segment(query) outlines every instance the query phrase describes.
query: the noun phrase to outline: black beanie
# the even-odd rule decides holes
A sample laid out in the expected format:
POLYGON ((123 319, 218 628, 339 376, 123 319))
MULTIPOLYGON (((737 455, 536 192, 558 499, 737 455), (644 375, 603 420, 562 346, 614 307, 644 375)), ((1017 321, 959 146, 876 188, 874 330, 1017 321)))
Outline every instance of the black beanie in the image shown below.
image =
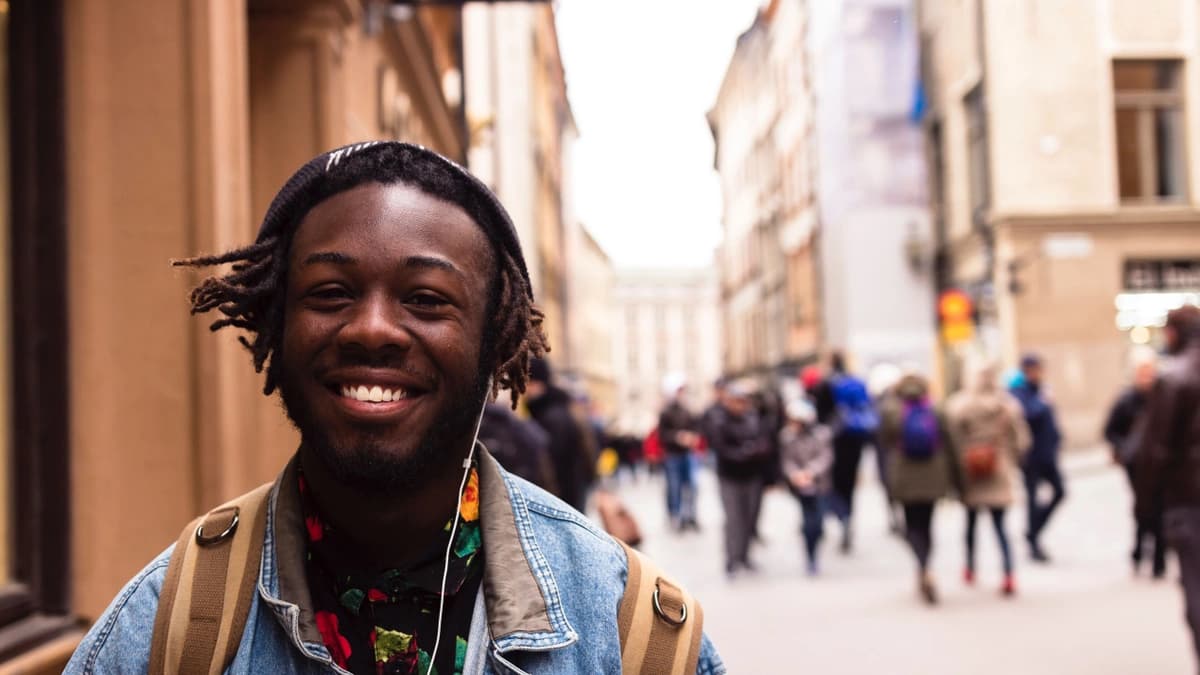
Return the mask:
POLYGON ((548 360, 541 358, 533 358, 530 363, 530 380, 536 382, 549 383, 552 376, 552 370, 548 360))
MULTIPOLYGON (((532 300, 532 286, 516 230, 507 212, 492 191, 481 181, 455 162, 422 146, 395 141, 369 141, 345 146, 322 154, 309 161, 293 174, 275 196, 266 212, 257 237, 259 241, 297 227, 305 215, 318 203, 357 184, 339 185, 337 179, 340 168, 365 162, 401 162, 424 161, 445 169, 453 180, 454 186, 437 185, 453 195, 430 193, 463 208, 484 231, 493 245, 507 252, 518 265, 526 286, 527 295, 532 300)), ((428 187, 413 180, 414 186, 430 192, 428 187)))

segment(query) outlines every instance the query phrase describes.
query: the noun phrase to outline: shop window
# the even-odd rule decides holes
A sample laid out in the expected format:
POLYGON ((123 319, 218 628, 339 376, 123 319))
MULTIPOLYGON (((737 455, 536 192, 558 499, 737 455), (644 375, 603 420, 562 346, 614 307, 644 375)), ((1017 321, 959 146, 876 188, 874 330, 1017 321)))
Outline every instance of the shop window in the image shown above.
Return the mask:
POLYGON ((1118 180, 1121 201, 1127 203, 1153 203, 1182 201, 1186 197, 1184 151, 1182 73, 1181 62, 1176 60, 1118 60, 1113 62, 1113 72, 1118 180))

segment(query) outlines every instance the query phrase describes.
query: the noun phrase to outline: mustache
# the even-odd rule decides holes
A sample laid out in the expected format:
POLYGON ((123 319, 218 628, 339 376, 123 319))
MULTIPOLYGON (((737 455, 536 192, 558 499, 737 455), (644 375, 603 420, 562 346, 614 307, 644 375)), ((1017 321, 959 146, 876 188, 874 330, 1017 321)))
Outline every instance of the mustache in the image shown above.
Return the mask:
POLYGON ((371 351, 359 350, 345 350, 338 353, 335 359, 321 368, 321 375, 333 370, 356 367, 378 369, 392 371, 417 382, 424 388, 431 391, 436 388, 440 380, 435 374, 413 367, 403 354, 388 350, 371 351))

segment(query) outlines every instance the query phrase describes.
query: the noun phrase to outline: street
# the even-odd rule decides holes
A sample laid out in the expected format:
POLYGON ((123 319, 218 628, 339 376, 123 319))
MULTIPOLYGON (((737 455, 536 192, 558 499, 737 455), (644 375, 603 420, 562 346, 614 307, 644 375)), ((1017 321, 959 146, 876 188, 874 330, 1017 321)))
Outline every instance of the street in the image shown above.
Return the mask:
POLYGON ((916 595, 912 559, 903 541, 885 531, 883 500, 870 454, 864 458, 856 509, 856 547, 848 558, 837 551, 838 526, 830 520, 822 550, 822 575, 814 580, 804 576, 798 531, 799 509, 789 494, 777 489, 766 495, 760 529, 766 543, 751 551, 760 571, 728 581, 722 571, 720 506, 712 471, 702 471, 698 508, 703 532, 676 536, 666 529, 661 476, 622 484, 620 493, 641 523, 645 539, 642 549, 678 578, 703 602, 706 629, 732 673, 881 673, 900 675, 1020 673, 1163 674, 1194 672, 1174 565, 1165 582, 1131 577, 1129 561, 1130 499, 1124 474, 1107 463, 1107 453, 1076 453, 1064 462, 1068 477, 1068 498, 1053 520, 1044 541, 1055 562, 1049 567, 1033 566, 1022 540, 1024 509, 1012 508, 1007 520, 1017 565, 1018 597, 1006 600, 999 595, 1000 563, 989 521, 979 522, 978 583, 973 589, 962 582, 964 513, 959 505, 943 501, 935 515, 935 563, 942 603, 932 610, 920 604, 916 595))

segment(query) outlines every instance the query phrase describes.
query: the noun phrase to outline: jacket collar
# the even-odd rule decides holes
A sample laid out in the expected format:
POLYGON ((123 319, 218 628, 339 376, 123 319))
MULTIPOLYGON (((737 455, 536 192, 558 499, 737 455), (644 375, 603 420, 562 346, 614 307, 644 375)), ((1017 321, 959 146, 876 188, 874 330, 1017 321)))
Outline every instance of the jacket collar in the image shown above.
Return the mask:
MULTIPOLYGON (((482 593, 489 631, 497 653, 519 650, 548 650, 569 646, 579 638, 567 620, 554 574, 536 539, 524 493, 481 443, 477 450, 480 491, 480 522, 485 565, 482 593)), ((258 590, 298 647, 325 657, 321 636, 315 622, 304 564, 306 546, 296 476, 298 455, 292 458, 277 479, 271 495, 258 590)))

